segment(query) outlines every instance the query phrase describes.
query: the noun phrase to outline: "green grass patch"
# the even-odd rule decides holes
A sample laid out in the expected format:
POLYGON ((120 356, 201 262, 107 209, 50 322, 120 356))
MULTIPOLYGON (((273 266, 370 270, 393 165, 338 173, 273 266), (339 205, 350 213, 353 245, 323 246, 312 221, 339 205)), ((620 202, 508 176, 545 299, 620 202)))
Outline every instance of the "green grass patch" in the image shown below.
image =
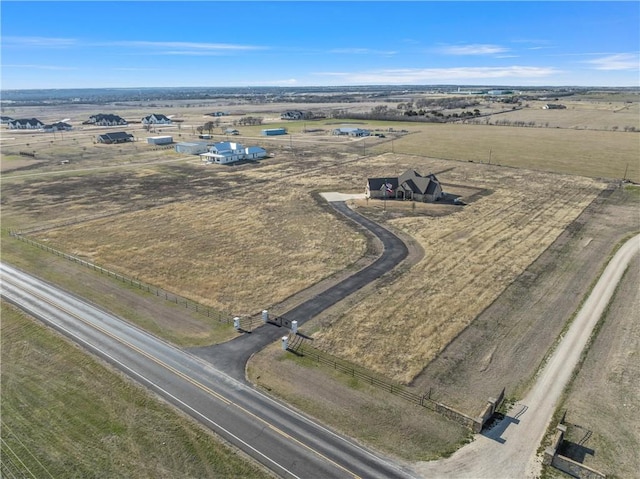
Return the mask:
POLYGON ((6 303, 2 303, 2 444, 3 464, 18 469, 10 471, 20 478, 29 471, 33 477, 66 477, 99 478, 125 477, 148 478, 262 478, 271 477, 238 452, 225 445, 211 433, 155 398, 134 383, 114 372, 42 325, 6 303))

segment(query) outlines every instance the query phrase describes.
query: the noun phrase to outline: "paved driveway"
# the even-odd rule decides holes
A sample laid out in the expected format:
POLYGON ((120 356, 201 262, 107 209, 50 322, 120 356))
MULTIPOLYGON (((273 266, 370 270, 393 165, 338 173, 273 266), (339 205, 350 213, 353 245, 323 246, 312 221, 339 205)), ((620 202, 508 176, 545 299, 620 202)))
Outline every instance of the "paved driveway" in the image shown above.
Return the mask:
MULTIPOLYGON (((348 207, 345 202, 337 200, 339 194, 331 193, 328 200, 334 209, 355 222, 366 228, 379 238, 384 248, 382 255, 373 263, 307 301, 281 315, 290 321, 297 321, 299 326, 394 268, 408 256, 407 246, 395 235, 388 230, 360 215, 348 207)), ((287 334, 289 330, 273 324, 265 324, 249 333, 244 334, 231 341, 221 344, 189 349, 190 352, 212 363, 217 368, 239 380, 245 381, 245 365, 251 355, 287 334)))

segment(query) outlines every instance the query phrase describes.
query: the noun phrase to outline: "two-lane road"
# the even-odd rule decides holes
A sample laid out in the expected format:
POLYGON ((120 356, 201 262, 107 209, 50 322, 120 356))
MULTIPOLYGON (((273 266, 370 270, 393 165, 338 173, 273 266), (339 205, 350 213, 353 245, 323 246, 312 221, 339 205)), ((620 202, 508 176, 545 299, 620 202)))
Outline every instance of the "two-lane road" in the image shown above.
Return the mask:
POLYGON ((95 354, 103 358, 193 417, 248 454, 281 477, 302 478, 335 478, 358 477, 390 479, 412 477, 412 471, 379 457, 372 452, 339 435, 223 373, 210 364, 151 335, 63 291, 3 263, 0 267, 2 279, 2 297, 63 333, 95 354))

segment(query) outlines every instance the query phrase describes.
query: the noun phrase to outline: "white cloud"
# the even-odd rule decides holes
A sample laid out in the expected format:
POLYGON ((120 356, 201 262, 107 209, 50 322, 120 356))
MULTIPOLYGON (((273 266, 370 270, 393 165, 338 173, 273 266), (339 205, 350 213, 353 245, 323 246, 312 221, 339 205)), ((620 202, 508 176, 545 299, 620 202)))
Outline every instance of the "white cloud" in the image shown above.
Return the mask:
POLYGON ((182 54, 186 52, 211 52, 215 51, 220 52, 255 50, 264 50, 268 47, 261 46, 237 44, 217 43, 185 42, 170 42, 162 41, 158 42, 152 41, 117 41, 101 44, 104 46, 117 46, 128 47, 174 49, 182 54))
POLYGON ((31 47, 44 48, 48 47, 55 48, 67 47, 75 45, 79 42, 76 39, 70 38, 40 37, 36 36, 29 36, 25 37, 19 36, 8 36, 6 37, 2 37, 3 46, 10 46, 31 47))
POLYGON ((638 54, 620 53, 622 54, 614 54, 591 60, 584 62, 593 66, 597 70, 638 70, 640 67, 640 59, 638 54))
POLYGON ((506 48, 501 46, 489 44, 469 44, 467 45, 457 45, 445 46, 438 49, 439 53, 450 55, 493 55, 510 51, 506 48))
POLYGON ((77 67, 70 67, 55 65, 30 64, 5 64, 1 66, 4 68, 31 69, 50 70, 77 70, 77 67))
POLYGON ((322 72, 317 75, 339 78, 346 83, 355 84, 409 84, 432 83, 462 82, 471 83, 476 81, 502 79, 525 80, 531 80, 549 77, 560 72, 554 68, 548 67, 509 66, 511 67, 467 67, 420 69, 395 69, 361 72, 322 72))
POLYGON ((141 71, 143 72, 148 71, 161 71, 161 69, 155 68, 148 68, 128 67, 116 67, 118 68, 114 68, 111 70, 118 71, 130 71, 134 72, 141 71))
POLYGON ((369 55, 394 55, 398 52, 394 51, 376 50, 365 48, 340 48, 336 49, 330 50, 330 53, 341 54, 369 55))

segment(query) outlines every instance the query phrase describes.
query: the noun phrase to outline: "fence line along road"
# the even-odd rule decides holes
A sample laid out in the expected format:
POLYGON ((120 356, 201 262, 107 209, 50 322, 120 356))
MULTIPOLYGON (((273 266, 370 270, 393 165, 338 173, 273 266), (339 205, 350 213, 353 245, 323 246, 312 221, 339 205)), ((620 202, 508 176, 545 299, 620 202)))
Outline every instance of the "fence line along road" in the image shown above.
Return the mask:
MULTIPOLYGON (((232 314, 219 311, 200 304, 175 294, 163 289, 99 266, 93 263, 55 249, 25 236, 24 234, 11 231, 10 235, 15 238, 49 253, 50 253, 113 278, 123 283, 147 292, 165 300, 180 305, 184 305, 185 308, 223 323, 232 325, 234 316, 232 314)), ((253 328, 254 322, 252 317, 240 317, 240 325, 242 329, 249 331, 253 328)))

